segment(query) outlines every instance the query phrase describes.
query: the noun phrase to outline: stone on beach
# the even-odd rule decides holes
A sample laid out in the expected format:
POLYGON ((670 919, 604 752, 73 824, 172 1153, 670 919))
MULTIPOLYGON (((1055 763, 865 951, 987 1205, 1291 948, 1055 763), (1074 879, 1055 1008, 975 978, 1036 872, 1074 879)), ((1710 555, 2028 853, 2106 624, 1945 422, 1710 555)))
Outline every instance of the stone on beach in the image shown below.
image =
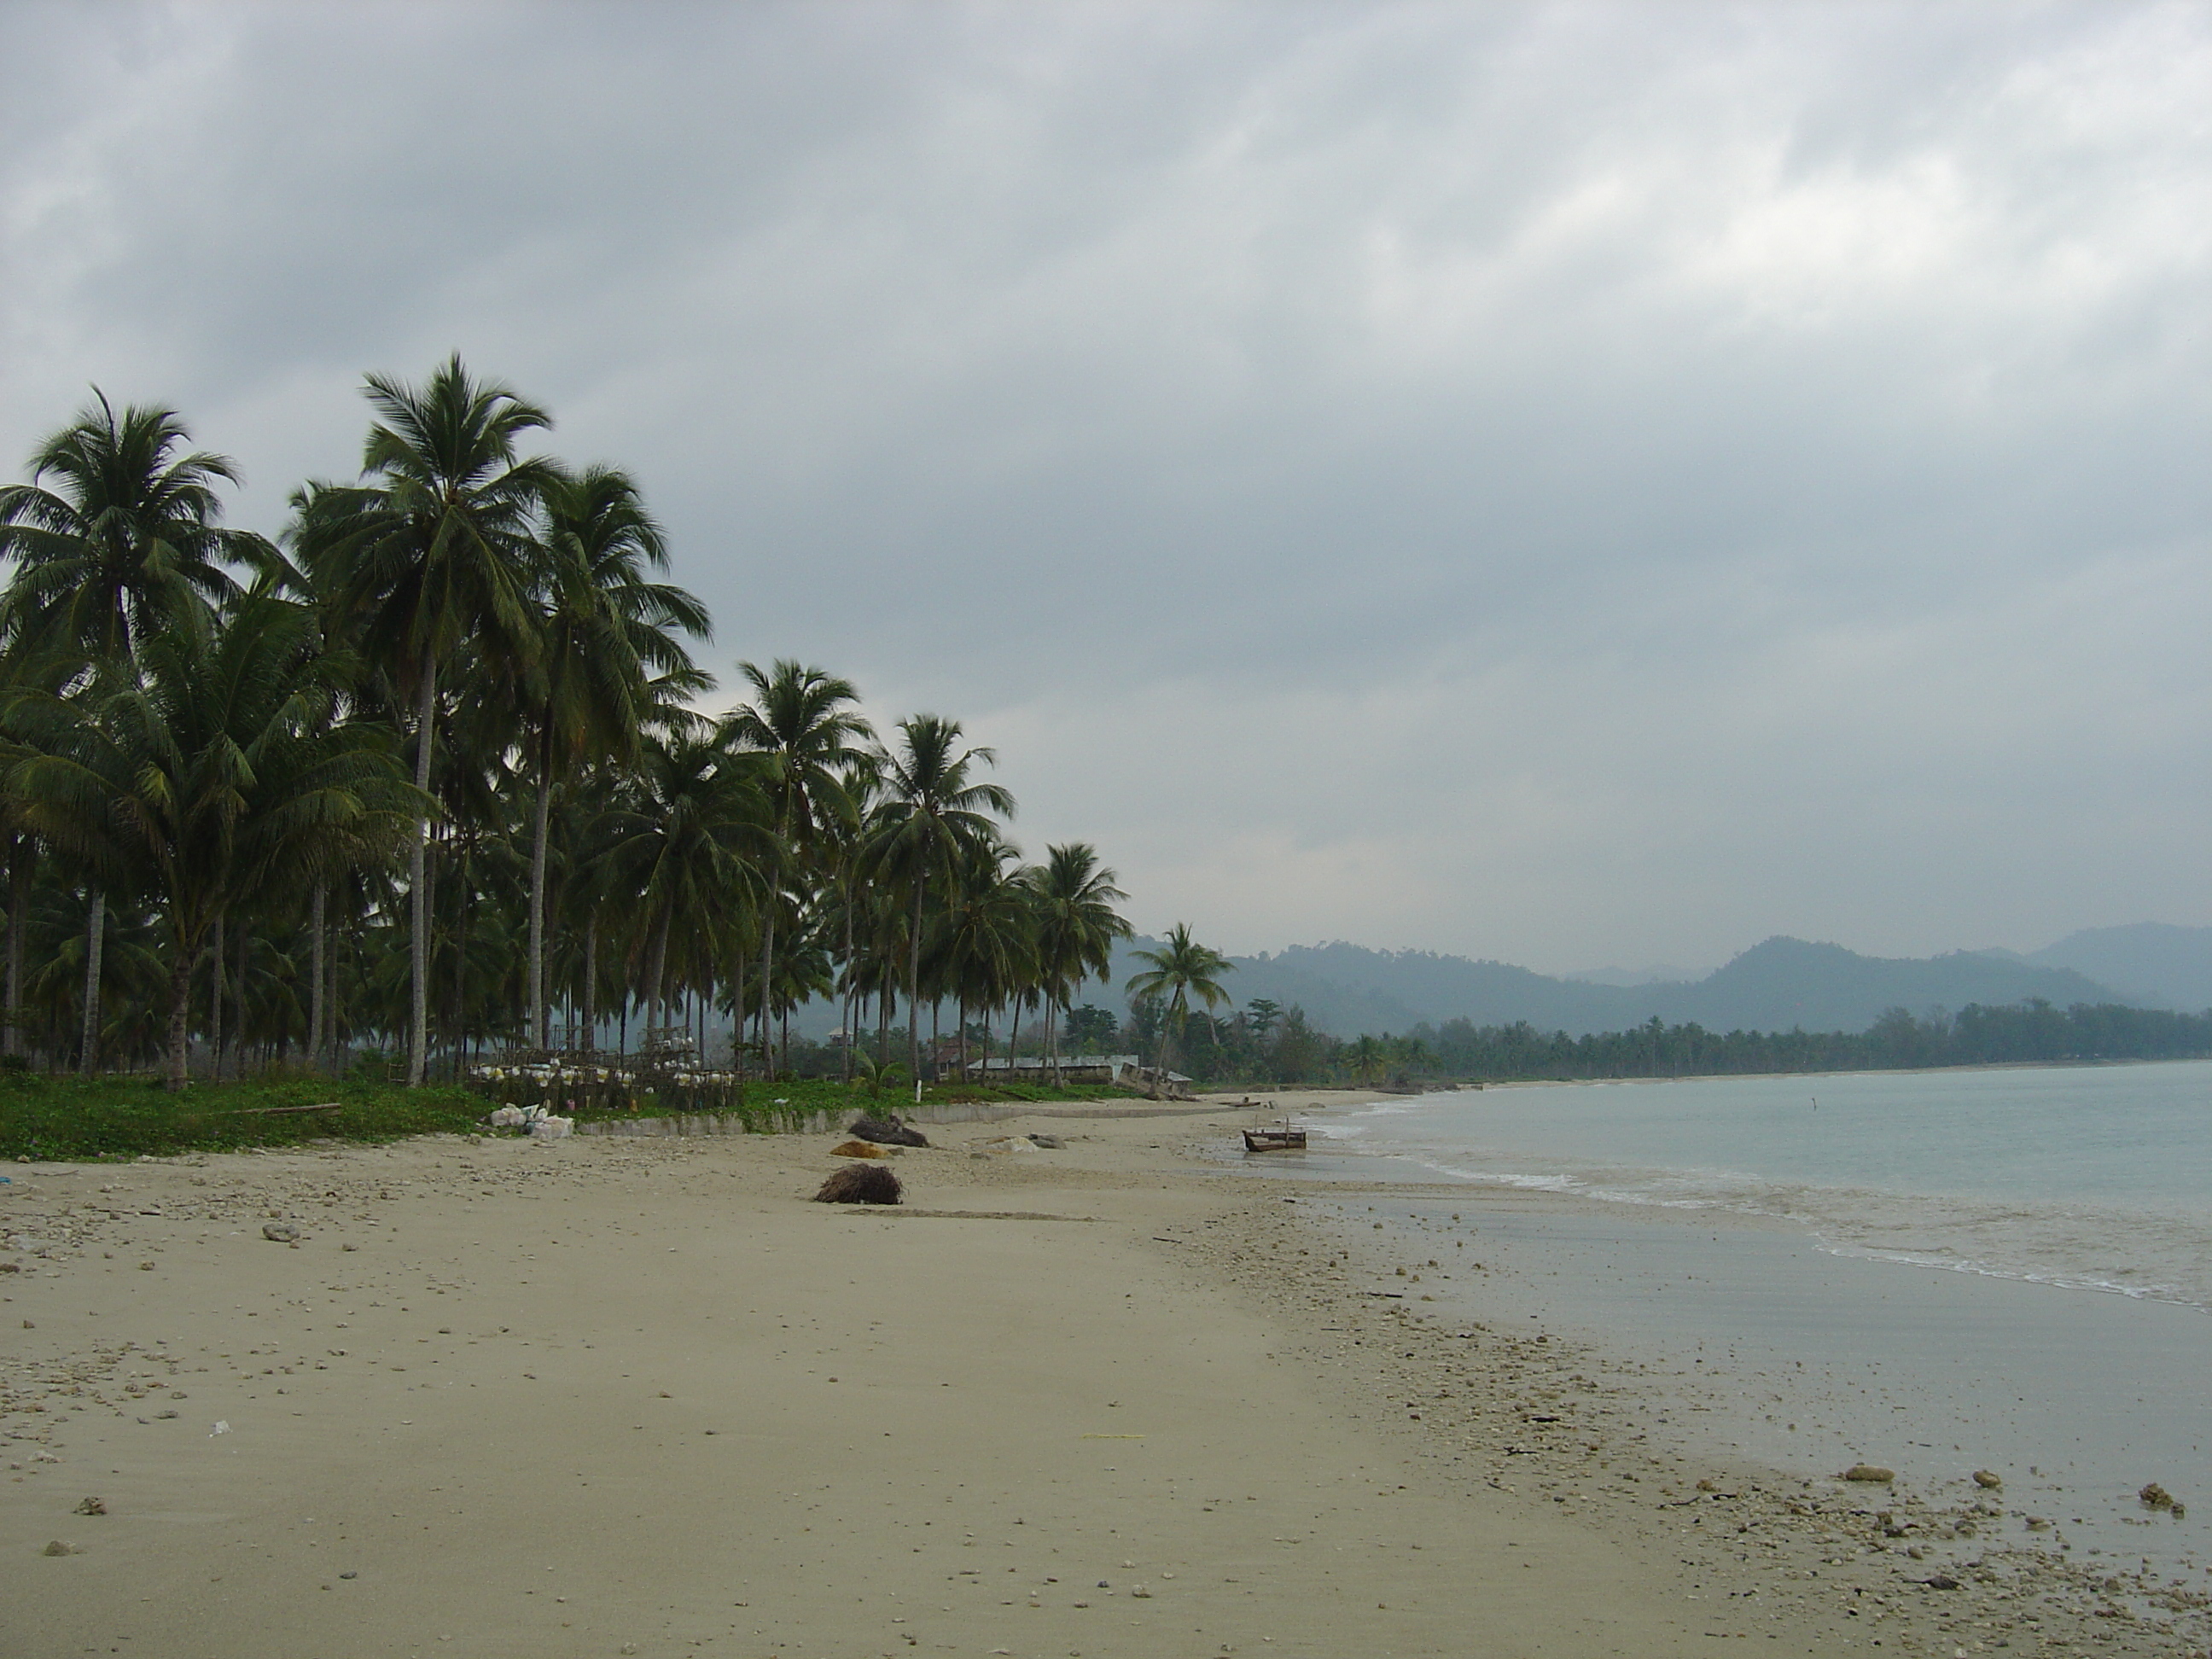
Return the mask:
POLYGON ((878 1159, 895 1155, 897 1149, 877 1145, 866 1140, 853 1139, 830 1149, 830 1155, 851 1158, 878 1159))
POLYGON ((880 1118, 863 1115, 847 1127, 849 1135, 880 1145, 927 1147, 931 1144, 920 1132, 905 1124, 896 1114, 880 1118))
POLYGON ((1876 1483, 1887 1483, 1895 1480, 1895 1472, 1890 1468, 1863 1462, 1853 1465, 1837 1478, 1847 1481, 1876 1483))

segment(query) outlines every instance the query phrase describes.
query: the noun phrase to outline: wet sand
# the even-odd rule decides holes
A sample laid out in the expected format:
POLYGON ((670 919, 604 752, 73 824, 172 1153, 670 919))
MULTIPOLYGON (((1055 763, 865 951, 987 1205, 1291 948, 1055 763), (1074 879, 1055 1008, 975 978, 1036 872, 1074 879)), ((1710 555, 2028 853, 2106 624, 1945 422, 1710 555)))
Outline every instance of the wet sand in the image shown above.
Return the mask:
POLYGON ((1890 1547, 1864 1492, 1686 1456, 1657 1432, 1632 1369, 1524 1318, 1510 1334, 1398 1297, 1401 1243, 1203 1160, 1237 1116, 1091 1119, 1056 1114, 932 1130, 940 1147, 898 1159, 910 1209, 873 1212, 808 1204, 836 1137, 556 1142, 460 1139, 7 1172, 0 1358, 0 1559, 9 1656, 393 1654, 1702 1654, 1744 1638, 1784 1651, 2186 1651, 2203 1642, 2201 1611, 2163 1607, 2036 1553, 1954 1551, 1960 1516, 1892 1512, 1899 1529, 1951 1528, 1945 1553, 1915 1562, 1890 1547), (987 1139, 1030 1126, 1068 1137, 1065 1151, 973 1155, 987 1139))

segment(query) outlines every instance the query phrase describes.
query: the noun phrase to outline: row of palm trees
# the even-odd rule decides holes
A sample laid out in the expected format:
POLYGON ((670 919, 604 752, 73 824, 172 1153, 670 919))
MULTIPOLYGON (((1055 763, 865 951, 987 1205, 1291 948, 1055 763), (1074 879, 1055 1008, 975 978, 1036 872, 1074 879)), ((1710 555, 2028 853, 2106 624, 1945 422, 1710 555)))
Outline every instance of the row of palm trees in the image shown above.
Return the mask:
POLYGON ((768 1070, 799 1003, 842 997, 848 1056, 871 1005, 882 1042, 902 1005, 912 1074, 923 1073, 920 1009, 953 1004, 963 1042, 969 1016, 1061 1009, 1127 932, 1115 876, 1081 842, 1027 866, 1006 833, 1016 804, 957 720, 917 714, 878 733, 848 680, 794 661, 740 665, 745 699, 719 717, 697 708, 714 683, 692 655, 712 626, 698 599, 667 580, 666 539, 626 472, 525 453, 550 416, 453 357, 419 384, 368 377, 372 419, 357 478, 302 485, 274 540, 224 525, 222 492, 238 475, 167 409, 94 403, 35 451, 27 481, 0 490, 0 841, 8 877, 5 1052, 94 1068, 157 1060, 181 1088, 198 1054, 216 1077, 258 1050, 325 1066, 367 1036, 402 1050, 410 1085, 473 1048, 589 1048, 607 1024, 643 1021, 642 1051, 672 1061, 704 1050, 716 1019, 768 1070))

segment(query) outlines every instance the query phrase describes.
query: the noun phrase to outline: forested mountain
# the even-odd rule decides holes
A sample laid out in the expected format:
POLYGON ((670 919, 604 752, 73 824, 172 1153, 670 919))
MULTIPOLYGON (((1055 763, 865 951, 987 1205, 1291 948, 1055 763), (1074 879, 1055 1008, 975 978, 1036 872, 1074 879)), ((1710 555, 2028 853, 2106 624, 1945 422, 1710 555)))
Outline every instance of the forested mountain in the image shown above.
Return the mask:
MULTIPOLYGON (((1696 1023, 1710 1030, 1863 1031, 1893 1006, 1922 1015, 1932 1009, 2004 1006, 2038 997, 2063 1008, 2075 1003, 2142 1000, 2069 969, 1965 951, 1927 959, 1871 958, 1836 945, 1776 937, 1757 945, 1699 981, 1618 987, 1553 978, 1510 964, 1417 951, 1383 952, 1336 942, 1239 958, 1225 986, 1241 1006, 1257 998, 1304 1008, 1316 1028, 1342 1037, 1466 1018, 1479 1025, 1527 1022, 1541 1030, 1583 1034, 1631 1029, 1656 1017, 1670 1024, 1696 1023)), ((1111 985, 1093 981, 1079 988, 1075 998, 1117 1008, 1127 951, 1150 944, 1139 939, 1116 952, 1111 985)))
POLYGON ((2126 926, 2082 930, 2024 958, 2039 966, 2072 969, 2112 987, 2131 1000, 2195 1012, 2212 1007, 2212 927, 2188 927, 2148 922, 2126 926))

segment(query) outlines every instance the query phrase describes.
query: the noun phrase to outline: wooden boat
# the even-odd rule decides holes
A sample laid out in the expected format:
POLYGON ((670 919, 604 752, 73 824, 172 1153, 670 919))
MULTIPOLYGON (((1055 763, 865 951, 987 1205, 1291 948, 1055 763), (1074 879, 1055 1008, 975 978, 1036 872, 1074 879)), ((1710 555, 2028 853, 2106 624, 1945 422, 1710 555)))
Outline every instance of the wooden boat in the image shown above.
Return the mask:
POLYGON ((1248 1153, 1291 1152, 1304 1152, 1307 1146, 1307 1133, 1303 1128, 1292 1128, 1286 1121, 1280 1128, 1268 1127, 1243 1130, 1245 1148, 1248 1153))

